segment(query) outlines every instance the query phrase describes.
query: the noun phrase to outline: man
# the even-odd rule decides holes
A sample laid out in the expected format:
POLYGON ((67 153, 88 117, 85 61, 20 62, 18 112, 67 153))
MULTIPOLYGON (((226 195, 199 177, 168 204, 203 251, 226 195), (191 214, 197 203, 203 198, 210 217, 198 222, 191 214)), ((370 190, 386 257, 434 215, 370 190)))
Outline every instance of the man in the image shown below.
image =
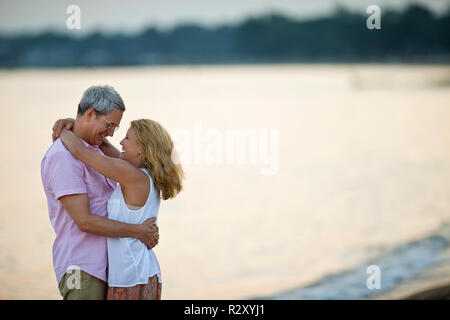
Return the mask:
POLYGON ((53 135, 54 142, 45 155, 41 164, 41 176, 48 203, 48 209, 52 226, 57 236, 53 245, 53 263, 60 292, 64 299, 105 299, 107 288, 107 244, 106 237, 135 237, 151 248, 157 244, 159 236, 158 229, 154 224, 154 219, 147 220, 142 225, 121 223, 107 218, 107 202, 116 185, 114 181, 110 180, 72 156, 60 139, 56 139, 63 126, 73 127, 73 132, 84 141, 86 146, 101 153, 100 145, 108 156, 120 153, 106 141, 106 136, 113 136, 114 132, 119 126, 125 107, 120 95, 110 86, 93 86, 85 91, 79 105, 75 121, 59 121, 55 124, 53 135))

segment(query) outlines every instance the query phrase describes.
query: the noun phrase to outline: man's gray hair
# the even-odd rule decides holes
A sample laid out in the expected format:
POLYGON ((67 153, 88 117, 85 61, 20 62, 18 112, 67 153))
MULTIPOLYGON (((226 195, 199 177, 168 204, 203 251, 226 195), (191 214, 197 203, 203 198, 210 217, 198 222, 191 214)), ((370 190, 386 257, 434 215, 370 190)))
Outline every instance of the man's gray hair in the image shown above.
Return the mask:
POLYGON ((104 115, 108 114, 116 108, 120 110, 125 111, 125 106, 121 97, 115 90, 113 87, 106 85, 104 86, 92 86, 85 91, 80 102, 78 106, 78 115, 83 115, 89 108, 93 108, 97 113, 104 115))

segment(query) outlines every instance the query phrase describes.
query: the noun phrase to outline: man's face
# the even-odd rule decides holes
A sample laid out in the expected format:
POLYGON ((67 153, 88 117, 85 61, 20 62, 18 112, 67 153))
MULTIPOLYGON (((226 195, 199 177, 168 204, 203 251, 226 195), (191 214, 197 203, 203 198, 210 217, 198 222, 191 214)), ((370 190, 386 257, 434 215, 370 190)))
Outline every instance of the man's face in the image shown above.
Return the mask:
POLYGON ((114 108, 112 112, 106 115, 99 115, 92 109, 88 109, 85 114, 86 118, 88 122, 89 134, 89 141, 85 141, 92 145, 100 145, 105 137, 114 135, 114 129, 109 127, 112 125, 119 126, 123 113, 120 109, 114 108))

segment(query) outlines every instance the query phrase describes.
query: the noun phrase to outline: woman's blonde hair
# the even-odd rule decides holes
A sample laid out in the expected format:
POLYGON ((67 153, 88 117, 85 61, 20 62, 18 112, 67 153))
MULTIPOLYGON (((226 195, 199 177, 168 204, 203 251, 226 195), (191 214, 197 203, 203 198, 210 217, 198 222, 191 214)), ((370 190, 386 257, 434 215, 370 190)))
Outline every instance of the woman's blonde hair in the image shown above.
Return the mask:
POLYGON ((131 124, 137 141, 142 153, 141 158, 143 167, 146 168, 151 175, 155 186, 161 193, 161 198, 165 200, 175 197, 182 189, 182 181, 184 174, 181 165, 174 162, 172 156, 175 151, 173 142, 167 131, 156 121, 148 119, 131 120, 131 124))

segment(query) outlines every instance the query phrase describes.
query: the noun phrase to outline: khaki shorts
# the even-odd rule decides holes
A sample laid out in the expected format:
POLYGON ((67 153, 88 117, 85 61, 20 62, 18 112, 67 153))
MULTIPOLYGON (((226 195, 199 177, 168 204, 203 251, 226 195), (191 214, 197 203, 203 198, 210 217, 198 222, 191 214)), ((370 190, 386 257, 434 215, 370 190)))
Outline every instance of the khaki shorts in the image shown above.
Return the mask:
POLYGON ((59 290, 64 300, 105 300, 107 291, 107 284, 106 282, 91 275, 81 270, 73 270, 65 273, 59 284, 59 290))

